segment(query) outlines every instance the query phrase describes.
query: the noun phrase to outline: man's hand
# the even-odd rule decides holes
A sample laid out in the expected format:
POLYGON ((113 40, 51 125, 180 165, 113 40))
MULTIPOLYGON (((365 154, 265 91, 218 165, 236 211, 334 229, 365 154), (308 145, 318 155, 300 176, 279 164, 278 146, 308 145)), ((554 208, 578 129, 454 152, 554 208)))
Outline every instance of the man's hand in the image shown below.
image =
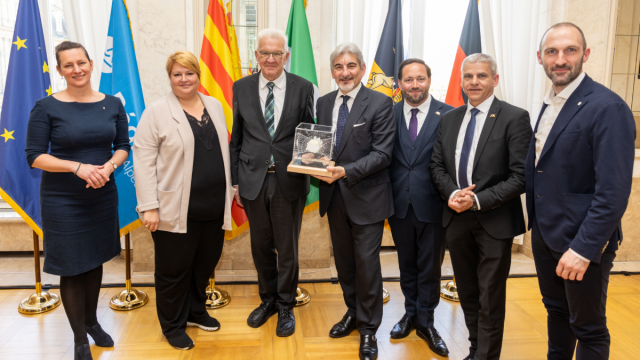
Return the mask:
POLYGON ((563 255, 560 260, 556 269, 556 274, 566 280, 576 280, 581 281, 589 265, 589 262, 583 260, 574 255, 569 249, 563 255))
POLYGON ((344 168, 340 166, 327 166, 327 170, 331 172, 332 172, 331 176, 317 176, 313 175, 314 177, 318 179, 326 182, 330 184, 336 181, 341 178, 345 177, 346 175, 344 168))
POLYGON ((152 210, 148 210, 143 213, 143 224, 146 228, 152 232, 155 232, 158 228, 159 222, 159 218, 158 209, 150 209, 152 210))
POLYGON ((238 185, 233 186, 233 187, 236 191, 234 197, 236 201, 236 203, 239 207, 244 208, 240 197, 238 185))
POLYGON ((473 206, 473 202, 472 197, 475 195, 472 190, 475 189, 475 184, 474 184, 457 192, 454 196, 450 198, 448 202, 448 206, 458 213, 466 211, 473 206))

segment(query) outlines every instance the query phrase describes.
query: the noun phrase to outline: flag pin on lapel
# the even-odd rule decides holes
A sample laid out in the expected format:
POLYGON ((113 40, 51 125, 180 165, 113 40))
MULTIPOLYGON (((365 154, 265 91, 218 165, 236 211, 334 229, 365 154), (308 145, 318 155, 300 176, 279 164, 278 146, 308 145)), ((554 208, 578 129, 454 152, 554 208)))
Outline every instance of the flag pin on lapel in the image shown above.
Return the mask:
POLYGON ((580 102, 576 105, 580 106, 582 103, 583 102, 580 102))
POLYGON ((438 111, 435 112, 436 115, 440 115, 440 112, 438 111))
POLYGON ((495 118, 495 114, 491 114, 490 116, 491 118, 495 118))

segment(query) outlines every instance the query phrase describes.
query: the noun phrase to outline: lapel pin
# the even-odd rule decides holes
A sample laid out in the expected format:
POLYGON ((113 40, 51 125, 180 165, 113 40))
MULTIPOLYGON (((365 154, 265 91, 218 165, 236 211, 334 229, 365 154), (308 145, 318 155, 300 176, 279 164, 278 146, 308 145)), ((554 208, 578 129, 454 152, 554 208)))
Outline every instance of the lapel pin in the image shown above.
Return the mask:
POLYGON ((491 114, 490 116, 491 118, 495 118, 496 117, 495 114, 491 114))
POLYGON ((580 106, 582 103, 583 102, 580 102, 576 105, 580 106))
POLYGON ((440 115, 440 112, 438 111, 435 112, 436 115, 440 115))

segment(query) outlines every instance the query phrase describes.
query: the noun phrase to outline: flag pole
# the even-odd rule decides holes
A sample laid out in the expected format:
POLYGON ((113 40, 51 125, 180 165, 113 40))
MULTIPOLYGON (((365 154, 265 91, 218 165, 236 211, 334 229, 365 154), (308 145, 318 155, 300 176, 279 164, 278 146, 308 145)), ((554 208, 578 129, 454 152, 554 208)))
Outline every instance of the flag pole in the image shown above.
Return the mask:
POLYGON ((225 306, 229 304, 231 300, 230 294, 224 290, 215 287, 215 268, 210 277, 209 281, 209 285, 206 289, 206 294, 207 298, 206 303, 206 307, 212 309, 217 309, 225 306))
POLYGON ((112 298, 109 305, 111 309, 121 311, 127 311, 139 308, 147 304, 149 299, 145 292, 132 288, 131 283, 130 254, 130 233, 125 234, 125 251, 126 273, 126 288, 121 292, 112 298))
POLYGON ((35 287, 35 292, 30 296, 21 302, 18 309, 19 313, 23 314, 32 315, 38 314, 50 311, 58 307, 61 302, 59 296, 42 290, 40 267, 40 260, 39 241, 38 234, 33 230, 35 273, 35 278, 36 282, 35 287))

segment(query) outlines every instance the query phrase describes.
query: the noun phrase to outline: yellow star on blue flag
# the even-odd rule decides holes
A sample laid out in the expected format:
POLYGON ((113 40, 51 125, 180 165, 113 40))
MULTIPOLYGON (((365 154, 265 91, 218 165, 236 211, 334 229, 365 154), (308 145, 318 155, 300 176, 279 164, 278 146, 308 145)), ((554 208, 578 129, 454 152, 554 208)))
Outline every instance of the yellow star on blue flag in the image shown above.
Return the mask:
POLYGON ((13 134, 15 130, 13 131, 8 131, 5 127, 4 132, 4 134, 0 135, 0 136, 5 138, 5 143, 10 139, 16 140, 15 139, 12 135, 13 134))
POLYGON ((43 73, 48 72, 49 72, 49 68, 45 60, 42 69, 43 67, 43 73))
POLYGON ((18 50, 22 47, 27 48, 27 45, 26 47, 25 42, 28 40, 26 39, 20 39, 19 35, 17 38, 17 41, 13 42, 13 44, 17 45, 17 50, 18 50))

